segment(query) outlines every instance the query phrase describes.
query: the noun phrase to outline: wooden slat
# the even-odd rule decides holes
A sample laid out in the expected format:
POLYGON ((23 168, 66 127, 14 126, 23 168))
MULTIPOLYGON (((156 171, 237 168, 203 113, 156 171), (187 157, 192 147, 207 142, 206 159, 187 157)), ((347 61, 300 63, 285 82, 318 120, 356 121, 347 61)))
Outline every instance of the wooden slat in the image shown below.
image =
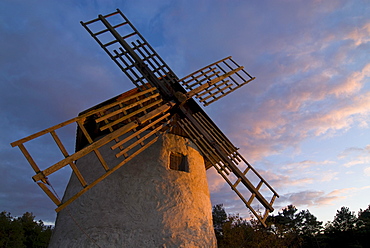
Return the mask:
MULTIPOLYGON (((192 97, 192 96, 196 95, 198 96, 200 92, 207 89, 216 83, 211 82, 213 81, 208 79, 212 77, 212 75, 199 81, 196 81, 196 82, 201 85, 187 92, 186 94, 188 97, 192 97), (208 80, 210 80, 202 84, 200 83, 204 81, 208 80)), ((215 72, 215 74, 219 73, 220 72, 215 72)), ((201 94, 202 95, 206 93, 201 94)), ((194 83, 193 85, 195 86, 194 83)))
MULTIPOLYGON (((182 119, 179 123, 179 124, 188 135, 194 144, 196 144, 199 149, 201 150, 202 154, 208 158, 213 165, 217 164, 222 159, 217 155, 219 154, 215 153, 214 149, 207 144, 204 140, 202 135, 195 129, 187 119, 182 119)), ((228 174, 227 170, 226 173, 228 174)))
POLYGON ((69 156, 68 152, 67 151, 61 141, 57 135, 55 131, 51 131, 50 133, 52 136, 57 145, 61 151, 65 158, 69 156))
POLYGON ((139 134, 145 131, 158 123, 166 118, 170 116, 170 114, 167 114, 147 125, 138 131, 133 133, 133 134, 123 139, 111 147, 112 151, 113 150, 117 148, 133 138, 139 134))
POLYGON ((107 18, 115 15, 120 13, 120 12, 117 8, 117 11, 111 13, 103 16, 99 15, 100 20, 101 18, 102 17, 107 18))
POLYGON ((270 190, 278 197, 279 197, 279 194, 269 185, 267 181, 263 179, 261 175, 248 163, 249 162, 245 160, 243 156, 242 156, 238 153, 240 158, 244 161, 244 163, 250 167, 250 168, 258 178, 264 182, 264 183, 269 189, 270 190))
POLYGON ((235 192, 248 208, 262 224, 263 225, 266 227, 266 225, 262 218, 260 216, 252 207, 240 192, 234 187, 233 187, 231 182, 227 177, 227 176, 220 172, 223 172, 216 168, 217 169, 219 173, 224 179, 231 187, 231 189, 235 192))
POLYGON ((223 97, 229 94, 239 88, 246 84, 255 79, 256 78, 253 78, 247 81, 242 84, 241 84, 235 88, 234 88, 231 90, 217 97, 217 98, 210 101, 203 105, 206 106, 207 106, 217 100, 218 100, 223 97))
POLYGON ((232 143, 227 141, 226 137, 216 130, 213 125, 211 125, 201 113, 198 113, 194 115, 194 116, 199 123, 209 134, 214 140, 218 142, 229 156, 237 150, 232 144, 232 143))
POLYGON ((260 189, 263 184, 263 180, 261 180, 257 186, 256 189, 259 190, 260 190, 260 189))
POLYGON ((85 136, 85 137, 90 144, 94 142, 93 141, 91 137, 85 128, 83 122, 85 120, 80 120, 78 121, 77 122, 77 123, 79 127, 85 136))
POLYGON ((270 212, 267 208, 265 211, 265 213, 262 219, 263 221, 264 224, 270 212))
POLYGON ((37 183, 40 187, 49 197, 58 207, 61 203, 61 202, 58 198, 58 197, 54 195, 44 183, 38 182, 37 183))
POLYGON ((100 150, 95 149, 93 150, 95 154, 105 170, 106 171, 110 170, 109 169, 109 166, 108 165, 99 151, 100 150))
POLYGON ((132 33, 131 33, 123 37, 122 38, 122 39, 126 39, 133 36, 137 34, 138 33, 134 32, 132 33))
POLYGON ((17 141, 11 143, 11 146, 14 147, 36 138, 55 130, 70 124, 75 122, 81 117, 75 117, 75 118, 68 120, 46 129, 21 139, 17 141))
POLYGON ((158 140, 159 137, 157 137, 151 141, 131 155, 120 163, 104 174, 96 180, 83 189, 75 195, 62 204, 57 208, 54 210, 57 212, 61 211, 63 209, 79 197, 97 184, 103 180, 108 176, 135 157, 137 155, 154 143, 158 140))
POLYGON ((160 99, 159 100, 152 103, 144 106, 144 107, 137 110, 116 120, 117 121, 110 122, 107 124, 101 127, 100 130, 102 131, 112 127, 113 126, 118 124, 119 123, 123 122, 123 121, 132 117, 146 110, 162 103, 163 101, 164 100, 160 99))
MULTIPOLYGON (((124 107, 112 112, 101 117, 96 119, 96 123, 101 122, 101 121, 111 117, 120 113, 124 111, 146 102, 152 99, 160 96, 160 94, 158 93, 156 93, 143 99, 139 101, 137 101, 124 107)), ((161 101, 160 99, 159 101, 161 101)))
POLYGON ((172 103, 170 102, 154 110, 143 116, 138 118, 137 120, 140 124, 144 123, 149 120, 154 118, 163 113, 167 111, 172 107, 173 107, 175 103, 172 103))
MULTIPOLYGON (((110 126, 108 127, 106 128, 108 128, 110 132, 112 132, 115 130, 110 126)), ((104 120, 104 124, 107 125, 109 124, 109 122, 106 118, 106 120, 104 120)), ((117 138, 113 139, 117 142, 119 142, 119 138, 117 138)), ((101 113, 100 111, 100 116, 104 115, 104 114, 103 110, 101 113)), ((121 104, 117 105, 121 107, 121 104)), ((101 129, 100 127, 100 131, 103 131, 101 129)))
POLYGON ((227 57, 211 64, 194 72, 191 74, 190 74, 179 80, 180 82, 185 80, 187 78, 200 72, 210 67, 214 66, 214 65, 222 62, 228 59, 229 59, 233 58, 230 56, 228 57, 227 57))
MULTIPOLYGON (((75 161, 91 152, 95 149, 97 149, 113 140, 115 138, 120 136, 138 126, 138 124, 133 122, 124 126, 109 134, 89 145, 83 148, 77 152, 62 160, 42 171, 43 175, 47 176, 64 167, 70 163, 70 162, 75 161)), ((32 178, 36 181, 40 180, 42 179, 42 175, 37 174, 32 178)))
MULTIPOLYGON (((240 183, 242 179, 239 177, 235 183, 232 185, 235 187, 240 183)), ((244 171, 243 174, 246 175, 247 173, 247 172, 252 168, 248 166, 244 171)))
MULTIPOLYGON (((211 68, 213 69, 210 71, 214 71, 213 73, 209 75, 201 75, 205 77, 199 80, 194 80, 196 81, 192 84, 187 86, 189 87, 187 88, 192 88, 196 86, 197 85, 203 85, 203 83, 201 83, 215 76, 221 72, 219 71, 215 71, 214 72, 215 68, 211 68)), ((206 85, 208 85, 207 82, 206 85)))
MULTIPOLYGON (((211 77, 211 75, 207 76, 208 73, 212 72, 217 69, 215 68, 208 68, 208 70, 204 72, 202 70, 201 74, 200 74, 196 76, 192 76, 190 77, 192 78, 187 81, 179 81, 182 85, 186 87, 186 89, 188 89, 192 88, 192 87, 188 85, 191 82, 195 80, 200 79, 198 78, 205 76, 203 77, 207 78, 211 77)), ((195 81, 198 82, 200 81, 195 81)))
POLYGON ((272 206, 274 202, 277 196, 278 195, 274 194, 270 202, 270 203, 272 206))
MULTIPOLYGON (((55 131, 52 131, 50 132, 54 140, 61 151, 65 158, 67 158, 69 155, 67 151, 61 141, 57 135, 55 131)), ((78 169, 74 162, 70 162, 69 164, 71 167, 73 171, 76 175, 82 186, 85 187, 87 184, 81 173, 78 169)))
POLYGON ((200 99, 201 102, 203 102, 212 97, 217 98, 217 94, 221 93, 226 94, 222 92, 232 86, 231 84, 227 84, 231 81, 227 80, 224 80, 223 82, 218 85, 212 85, 214 86, 207 89, 203 92, 202 93, 197 95, 196 97, 199 98, 204 95, 208 94, 209 95, 205 97, 200 99), (227 85, 222 88, 220 88, 220 86, 224 86, 222 85, 227 85), (214 91, 215 90, 217 91, 214 91), (215 92, 212 92, 213 91, 215 92))
POLYGON ((118 42, 118 40, 113 40, 109 42, 108 42, 102 45, 105 47, 107 47, 114 44, 118 42))
POLYGON ((28 161, 35 172, 38 173, 40 172, 40 169, 35 162, 23 144, 19 144, 18 146, 27 160, 28 161))
POLYGON ((13 142, 11 144, 12 147, 19 146, 19 145, 24 143, 41 136, 55 130, 73 123, 76 122, 80 121, 91 115, 101 112, 103 110, 108 109, 118 104, 129 100, 134 98, 139 95, 143 95, 145 94, 156 90, 157 89, 153 87, 141 92, 134 96, 132 96, 122 99, 118 101, 104 106, 85 113, 79 116, 66 121, 53 126, 21 139, 13 142))
POLYGON ((75 163, 74 162, 70 162, 69 164, 79 181, 83 187, 86 187, 87 183, 81 173, 78 169, 75 163))
POLYGON ((227 78, 241 70, 245 68, 242 66, 238 68, 223 74, 223 75, 220 76, 216 78, 211 80, 210 83, 212 85, 216 84, 216 83, 221 81, 227 78))
POLYGON ((91 110, 92 111, 87 112, 82 115, 76 118, 78 118, 78 119, 87 117, 100 112, 111 108, 121 103, 123 103, 133 99, 137 97, 138 96, 144 95, 153 91, 158 90, 154 87, 152 87, 148 89, 137 93, 133 95, 126 97, 120 100, 114 102, 110 104, 105 105, 99 108, 91 110))
POLYGON ((147 134, 142 137, 132 144, 130 145, 125 149, 116 154, 116 158, 118 158, 129 151, 130 150, 136 146, 141 143, 142 143, 144 146, 143 141, 147 139, 153 135, 155 135, 160 130, 164 127, 164 125, 160 125, 162 126, 159 126, 147 134))

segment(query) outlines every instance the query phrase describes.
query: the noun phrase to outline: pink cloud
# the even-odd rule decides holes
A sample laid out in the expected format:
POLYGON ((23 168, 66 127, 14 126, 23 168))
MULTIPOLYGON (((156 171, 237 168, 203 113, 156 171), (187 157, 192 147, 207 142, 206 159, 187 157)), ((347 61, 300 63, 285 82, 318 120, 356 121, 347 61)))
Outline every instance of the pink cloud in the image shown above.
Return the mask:
POLYGON ((352 40, 355 46, 359 46, 366 43, 370 41, 370 22, 366 23, 361 27, 353 30, 347 34, 346 33, 345 39, 347 39, 352 40))
POLYGON ((286 205, 291 204, 295 206, 306 206, 308 207, 322 205, 330 205, 334 203, 335 201, 346 198, 348 196, 342 196, 341 193, 342 192, 346 190, 341 191, 337 190, 338 191, 334 191, 327 194, 326 195, 324 191, 302 191, 293 193, 289 193, 285 194, 281 197, 281 202, 285 202, 286 205))
POLYGON ((363 148, 355 147, 348 148, 338 155, 338 158, 342 160, 349 161, 347 162, 342 165, 345 167, 349 167, 361 165, 369 165, 370 163, 370 145, 368 145, 363 148))
POLYGON ((361 71, 357 71, 353 72, 347 76, 345 80, 344 80, 338 85, 328 92, 329 94, 333 94, 338 97, 351 95, 359 91, 363 86, 365 82, 363 81, 368 77, 370 77, 370 63, 369 63, 365 65, 361 71))

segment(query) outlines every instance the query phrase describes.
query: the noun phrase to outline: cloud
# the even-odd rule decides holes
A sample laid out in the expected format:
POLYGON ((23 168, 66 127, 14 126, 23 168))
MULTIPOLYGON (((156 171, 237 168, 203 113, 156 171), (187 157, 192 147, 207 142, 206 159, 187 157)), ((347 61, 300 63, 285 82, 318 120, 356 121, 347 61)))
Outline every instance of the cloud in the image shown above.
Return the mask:
POLYGON ((283 203, 291 204, 295 206, 303 206, 310 207, 314 206, 331 205, 336 201, 349 197, 348 192, 352 192, 356 188, 349 188, 345 189, 336 190, 326 193, 323 191, 315 191, 307 190, 298 192, 283 194, 278 202, 283 203))
POLYGON ((360 165, 366 165, 370 164, 370 145, 366 145, 364 148, 356 147, 351 147, 346 149, 338 155, 338 158, 342 160, 349 161, 345 163, 342 165, 345 167, 350 167, 360 165))
POLYGON ((348 39, 352 40, 355 46, 359 46, 363 44, 368 43, 370 40, 370 22, 366 23, 361 27, 354 30, 347 34, 345 38, 348 39))
MULTIPOLYGON (((348 76, 353 78, 333 89, 320 87, 323 89, 316 88, 306 89, 302 91, 294 91, 282 92, 281 97, 270 98, 265 101, 260 103, 254 110, 245 110, 243 115, 228 116, 235 112, 226 113, 227 119, 237 119, 230 125, 230 130, 243 130, 243 135, 231 132, 231 136, 248 151, 250 156, 254 159, 260 158, 269 154, 275 154, 289 147, 293 147, 297 148, 297 144, 308 137, 313 136, 334 135, 339 132, 344 132, 355 126, 366 128, 369 122, 368 117, 370 113, 370 92, 366 92, 358 95, 356 93, 362 86, 365 78, 369 75, 368 72, 369 65, 366 65, 359 73, 355 72, 356 76, 348 76), (357 79, 355 91, 353 85, 353 79, 357 79), (330 95, 334 95, 339 99, 331 98, 330 95), (241 126, 241 124, 248 123, 248 125, 241 126), (245 136, 244 140, 240 139, 245 136)), ((277 91, 267 95, 278 95, 277 91)))
POLYGON ((365 175, 370 177, 370 167, 366 167, 364 170, 364 173, 365 175))
POLYGON ((356 154, 358 155, 359 154, 365 155, 370 154, 370 145, 366 145, 364 148, 356 147, 351 147, 347 148, 342 152, 338 155, 338 158, 344 158, 351 155, 356 154))
POLYGON ((297 170, 297 169, 301 170, 313 167, 314 166, 318 166, 327 165, 335 163, 334 161, 324 160, 326 161, 318 161, 308 160, 304 160, 304 161, 289 163, 286 164, 281 167, 281 169, 285 170, 289 170, 293 169, 297 170))
POLYGON ((340 173, 335 171, 334 172, 332 171, 326 171, 328 172, 324 172, 326 173, 322 175, 321 180, 323 182, 329 182, 333 180, 337 180, 338 178, 339 177, 335 177, 340 173))
MULTIPOLYGON (((370 93, 367 86, 370 70, 366 51, 369 45, 369 24, 367 15, 358 16, 356 4, 345 1, 279 1, 275 2, 259 1, 248 3, 244 1, 145 1, 125 2, 113 0, 102 3, 94 1, 42 1, 38 4, 5 0, 0 3, 0 42, 3 46, 0 50, 0 96, 2 141, 0 145, 1 168, 6 168, 6 179, 1 182, 2 207, 20 213, 30 205, 44 220, 54 216, 52 204, 32 182, 30 178, 34 173, 22 159, 19 151, 10 147, 10 142, 73 117, 83 110, 133 87, 131 83, 120 71, 79 24, 80 20, 87 21, 101 14, 113 12, 117 6, 127 15, 170 66, 180 77, 218 59, 231 55, 258 79, 205 109, 227 135, 241 150, 248 160, 262 164, 265 158, 275 154, 291 157, 301 152, 300 147, 303 141, 340 134, 355 127, 369 128, 370 93)), ((335 165, 331 157, 321 161, 309 158, 280 167, 283 161, 275 161, 272 167, 262 166, 261 174, 270 184, 282 192, 295 191, 281 195, 283 200, 309 204, 329 203, 341 197, 339 192, 331 194, 313 190, 301 191, 306 187, 313 188, 313 181, 329 182, 339 176, 334 170, 328 170, 326 174, 318 175, 316 168, 335 165)), ((236 211, 243 211, 244 205, 215 171, 207 172, 213 199, 216 203, 224 203, 236 211)), ((343 163, 350 166, 366 157, 365 148, 359 148, 363 157, 355 153, 345 156, 343 163)), ((71 130, 70 140, 74 141, 75 130, 71 130)), ((52 158, 55 154, 49 153, 46 159, 52 158)), ((40 147, 47 147, 47 143, 42 143, 40 147)), ((363 170, 368 176, 368 167, 363 170)))
POLYGON ((356 165, 367 164, 367 162, 362 160, 355 160, 351 161, 342 165, 345 167, 351 167, 356 165))

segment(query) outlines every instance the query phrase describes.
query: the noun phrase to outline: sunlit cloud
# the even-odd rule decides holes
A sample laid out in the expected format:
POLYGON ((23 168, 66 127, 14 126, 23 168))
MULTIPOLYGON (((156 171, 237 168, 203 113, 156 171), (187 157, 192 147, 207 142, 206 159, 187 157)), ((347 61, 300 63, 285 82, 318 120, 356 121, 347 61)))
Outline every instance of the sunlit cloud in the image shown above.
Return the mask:
POLYGON ((370 22, 366 23, 362 26, 363 27, 357 28, 349 33, 346 38, 352 40, 355 46, 359 46, 366 43, 370 41, 370 22))
POLYGON ((338 180, 337 174, 338 176, 339 172, 327 171, 329 172, 326 172, 322 175, 321 180, 323 182, 329 182, 333 180, 338 180))
MULTIPOLYGON (((218 1, 123 1, 113 0, 102 3, 76 3, 72 1, 42 1, 41 5, 7 0, 1 2, 0 42, 3 46, 0 52, 1 106, 6 106, 1 114, 3 128, 1 150, 2 159, 1 166, 7 174, 1 185, 0 195, 6 195, 7 207, 21 211, 26 208, 23 199, 31 202, 33 196, 40 202, 32 203, 40 214, 46 213, 48 205, 43 203, 41 195, 22 180, 29 180, 30 172, 13 165, 24 163, 18 159, 20 154, 9 146, 10 142, 75 116, 81 111, 133 87, 130 82, 83 29, 78 22, 89 20, 99 14, 109 13, 118 7, 123 11, 179 76, 183 76, 218 59, 231 55, 257 79, 246 86, 205 109, 248 160, 257 165, 259 173, 282 195, 277 204, 291 204, 313 206, 332 204, 356 192, 355 188, 333 190, 333 183, 359 171, 368 177, 370 173, 370 145, 361 148, 351 144, 349 149, 331 147, 331 152, 340 156, 323 154, 321 159, 305 152, 303 144, 307 141, 315 143, 319 154, 322 141, 359 129, 367 132, 370 125, 370 94, 369 90, 370 64, 367 57, 370 38, 370 24, 367 16, 358 13, 357 4, 350 1, 278 1, 274 2, 218 1), (262 163, 273 154, 279 157, 267 166, 262 163), (342 173, 336 166, 346 170, 342 173)), ((213 168, 206 172, 214 204, 222 203, 239 213, 244 206, 223 179, 213 168)), ((359 6, 366 12, 369 6, 359 6)), ((72 134, 71 142, 76 137, 72 134)))
POLYGON ((281 169, 288 170, 286 169, 291 169, 300 170, 310 168, 314 166, 320 166, 333 164, 336 162, 328 160, 322 161, 305 160, 299 162, 289 163, 282 166, 281 169))
POLYGON ((309 207, 314 206, 331 205, 335 203, 336 201, 345 199, 351 196, 355 192, 361 191, 370 188, 370 186, 367 186, 359 188, 347 188, 334 190, 326 194, 324 191, 304 191, 284 194, 279 201, 282 202, 289 202, 296 206, 307 206, 309 207))
POLYGON ((325 192, 321 191, 301 191, 299 192, 284 194, 279 201, 282 202, 293 204, 295 206, 306 206, 311 207, 309 206, 325 205, 330 204, 339 199, 342 199, 343 197, 337 195, 329 194, 325 194, 325 192))
POLYGON ((366 167, 364 170, 364 173, 365 175, 370 177, 370 167, 366 167))
POLYGON ((207 175, 209 190, 212 192, 219 192, 226 182, 225 181, 219 173, 213 167, 207 170, 207 175))
POLYGON ((367 161, 359 160, 355 160, 351 161, 342 165, 345 167, 351 167, 357 165, 359 165, 367 163, 367 161))
POLYGON ((346 160, 349 162, 344 163, 343 166, 345 167, 349 167, 361 165, 366 165, 370 164, 370 145, 368 145, 363 148, 357 147, 352 147, 348 148, 342 152, 338 155, 338 158, 342 160, 346 160))

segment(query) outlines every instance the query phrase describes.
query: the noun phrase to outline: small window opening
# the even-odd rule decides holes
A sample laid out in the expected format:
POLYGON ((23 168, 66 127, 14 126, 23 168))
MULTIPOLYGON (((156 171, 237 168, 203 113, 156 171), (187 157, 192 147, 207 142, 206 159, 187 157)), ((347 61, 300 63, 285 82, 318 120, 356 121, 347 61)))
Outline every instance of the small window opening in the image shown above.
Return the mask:
POLYGON ((171 152, 170 157, 170 169, 174 170, 181 171, 189 172, 189 167, 187 161, 186 156, 183 156, 185 155, 179 153, 175 153, 171 152))

